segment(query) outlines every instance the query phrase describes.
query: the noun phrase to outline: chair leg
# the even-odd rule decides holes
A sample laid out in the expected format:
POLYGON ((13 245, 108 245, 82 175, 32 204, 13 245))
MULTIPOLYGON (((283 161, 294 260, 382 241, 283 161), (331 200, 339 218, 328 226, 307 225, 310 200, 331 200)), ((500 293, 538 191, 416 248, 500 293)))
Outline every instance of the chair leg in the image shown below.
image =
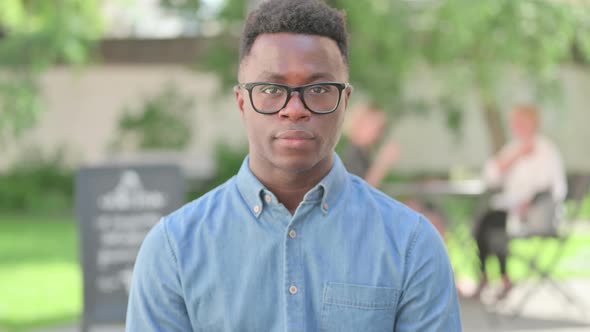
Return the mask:
POLYGON ((527 285, 527 287, 526 291, 515 306, 513 310, 512 311, 512 315, 517 316, 521 315, 523 311, 525 306, 541 285, 541 281, 532 281, 536 284, 531 285, 527 285))
MULTIPOLYGON (((521 314, 526 304, 529 300, 534 294, 535 290, 540 287, 540 281, 532 281, 537 285, 527 285, 525 289, 524 295, 521 297, 511 315, 517 316, 521 314)), ((537 275, 542 275, 542 270, 539 263, 540 257, 538 256, 533 257, 533 258, 520 255, 513 255, 511 256, 527 263, 528 267, 528 271, 527 274, 529 277, 537 275)), ((540 252, 543 242, 536 240, 533 252, 537 253, 540 252)))
MULTIPOLYGON (((567 242, 567 238, 560 238, 558 245, 547 266, 545 267, 540 266, 538 258, 528 261, 530 271, 535 272, 540 277, 538 281, 535 282, 536 285, 531 285, 517 304, 513 313, 515 315, 520 315, 522 312, 526 304, 530 299, 536 290, 537 290, 545 283, 550 285, 559 293, 560 293, 569 304, 575 306, 583 315, 585 312, 585 305, 581 302, 554 279, 551 276, 555 271, 566 247, 567 242)), ((540 246, 536 248, 540 250, 540 246)))
POLYGON ((552 278, 551 279, 551 275, 557 267, 559 262, 562 257, 567 245, 568 241, 568 237, 559 238, 558 247, 547 268, 543 269, 541 274, 544 281, 553 286, 566 300, 569 304, 578 307, 583 314, 585 311, 579 300, 561 285, 552 278))

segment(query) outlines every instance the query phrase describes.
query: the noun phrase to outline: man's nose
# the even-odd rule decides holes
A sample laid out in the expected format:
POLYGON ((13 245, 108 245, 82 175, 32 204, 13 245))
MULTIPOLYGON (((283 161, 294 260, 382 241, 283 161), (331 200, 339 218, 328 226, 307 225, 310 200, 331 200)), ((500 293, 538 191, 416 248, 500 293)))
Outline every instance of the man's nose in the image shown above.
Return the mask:
POLYGON ((306 108, 302 100, 299 92, 293 92, 290 99, 283 109, 279 113, 280 117, 288 119, 295 121, 307 120, 311 117, 311 112, 306 108))

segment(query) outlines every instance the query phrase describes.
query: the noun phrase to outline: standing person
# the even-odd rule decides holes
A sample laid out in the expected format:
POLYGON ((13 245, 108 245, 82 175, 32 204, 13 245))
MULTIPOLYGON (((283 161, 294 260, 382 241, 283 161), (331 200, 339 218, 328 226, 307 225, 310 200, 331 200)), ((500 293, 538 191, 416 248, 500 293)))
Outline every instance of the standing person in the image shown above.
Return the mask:
POLYGON ((270 0, 262 3, 248 16, 242 36, 240 64, 235 94, 239 111, 247 132, 249 153, 237 175, 222 185, 160 221, 145 239, 136 262, 127 316, 127 331, 356 331, 461 331, 458 297, 455 291, 453 273, 442 241, 430 223, 419 215, 349 174, 334 151, 352 90, 348 82, 348 38, 343 14, 316 0, 270 0))
MULTIPOLYGON (((385 112, 374 105, 365 104, 359 106, 354 110, 346 133, 349 143, 343 152, 342 159, 348 171, 362 178, 371 186, 378 188, 382 185, 383 180, 400 157, 400 148, 393 140, 389 140, 380 147, 373 161, 372 152, 384 135, 387 125, 387 116, 385 112)), ((445 238, 446 228, 441 211, 431 204, 416 198, 402 201, 414 210, 424 215, 435 227, 441 236, 445 238)))
POLYGON ((512 283, 507 272, 508 240, 506 225, 509 214, 517 216, 521 220, 526 220, 527 213, 534 199, 543 193, 548 192, 556 204, 565 200, 567 186, 565 173, 561 156, 553 143, 546 138, 539 134, 539 115, 536 107, 529 105, 522 105, 514 108, 510 115, 510 128, 514 139, 501 149, 499 153, 486 163, 484 170, 484 178, 489 188, 501 190, 490 201, 491 209, 476 223, 475 236, 478 248, 481 271, 481 280, 473 296, 478 298, 488 283, 485 260, 488 256, 494 254, 498 257, 502 278, 503 289, 496 295, 499 300, 507 296, 512 287, 512 283))
POLYGON ((346 133, 349 143, 343 152, 342 159, 348 171, 364 179, 371 185, 378 188, 382 180, 399 157, 399 146, 392 141, 386 143, 379 151, 374 161, 372 161, 372 152, 383 136, 387 127, 387 116, 384 111, 372 105, 366 104, 357 107, 352 113, 346 133))

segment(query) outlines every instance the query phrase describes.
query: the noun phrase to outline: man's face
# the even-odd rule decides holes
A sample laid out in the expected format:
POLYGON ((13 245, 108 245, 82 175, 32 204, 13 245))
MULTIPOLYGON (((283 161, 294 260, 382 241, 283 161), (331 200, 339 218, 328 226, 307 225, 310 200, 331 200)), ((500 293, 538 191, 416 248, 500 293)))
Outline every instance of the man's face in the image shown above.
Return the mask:
MULTIPOLYGON (((342 91, 342 98, 336 111, 328 114, 316 114, 306 109, 298 92, 294 92, 287 105, 276 114, 259 114, 252 108, 247 89, 240 88, 235 91, 242 118, 245 124, 249 141, 250 157, 250 167, 261 172, 280 170, 293 173, 297 173, 316 170, 322 172, 331 167, 333 159, 333 150, 339 138, 346 108, 350 94, 350 88, 342 91)), ((339 82, 344 83, 348 81, 348 70, 337 45, 332 39, 320 36, 284 33, 264 34, 257 37, 248 56, 240 64, 239 83, 264 82, 279 83, 294 86, 320 82, 339 82)))

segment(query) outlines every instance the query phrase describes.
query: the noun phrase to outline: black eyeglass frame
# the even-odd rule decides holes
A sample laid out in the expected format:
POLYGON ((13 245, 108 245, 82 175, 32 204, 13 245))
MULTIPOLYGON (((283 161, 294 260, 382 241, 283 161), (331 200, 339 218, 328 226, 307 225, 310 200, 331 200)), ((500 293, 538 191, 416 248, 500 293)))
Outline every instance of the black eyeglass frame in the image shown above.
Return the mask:
POLYGON ((282 110, 289 102, 294 91, 298 92, 301 99, 306 109, 315 114, 323 115, 332 113, 338 109, 342 98, 342 93, 344 90, 353 87, 349 83, 333 82, 316 82, 299 86, 291 86, 284 84, 272 82, 250 82, 248 83, 238 83, 237 86, 246 89, 249 94, 250 103, 253 109, 258 113, 268 115, 276 114, 282 110), (263 112, 257 109, 254 105, 252 94, 252 90, 256 87, 261 85, 272 85, 285 88, 287 92, 287 97, 283 106, 276 111, 272 112, 263 112), (315 86, 317 85, 328 85, 335 86, 338 90, 338 100, 335 106, 332 110, 325 112, 317 112, 310 109, 305 100, 303 90, 311 86, 315 86))

